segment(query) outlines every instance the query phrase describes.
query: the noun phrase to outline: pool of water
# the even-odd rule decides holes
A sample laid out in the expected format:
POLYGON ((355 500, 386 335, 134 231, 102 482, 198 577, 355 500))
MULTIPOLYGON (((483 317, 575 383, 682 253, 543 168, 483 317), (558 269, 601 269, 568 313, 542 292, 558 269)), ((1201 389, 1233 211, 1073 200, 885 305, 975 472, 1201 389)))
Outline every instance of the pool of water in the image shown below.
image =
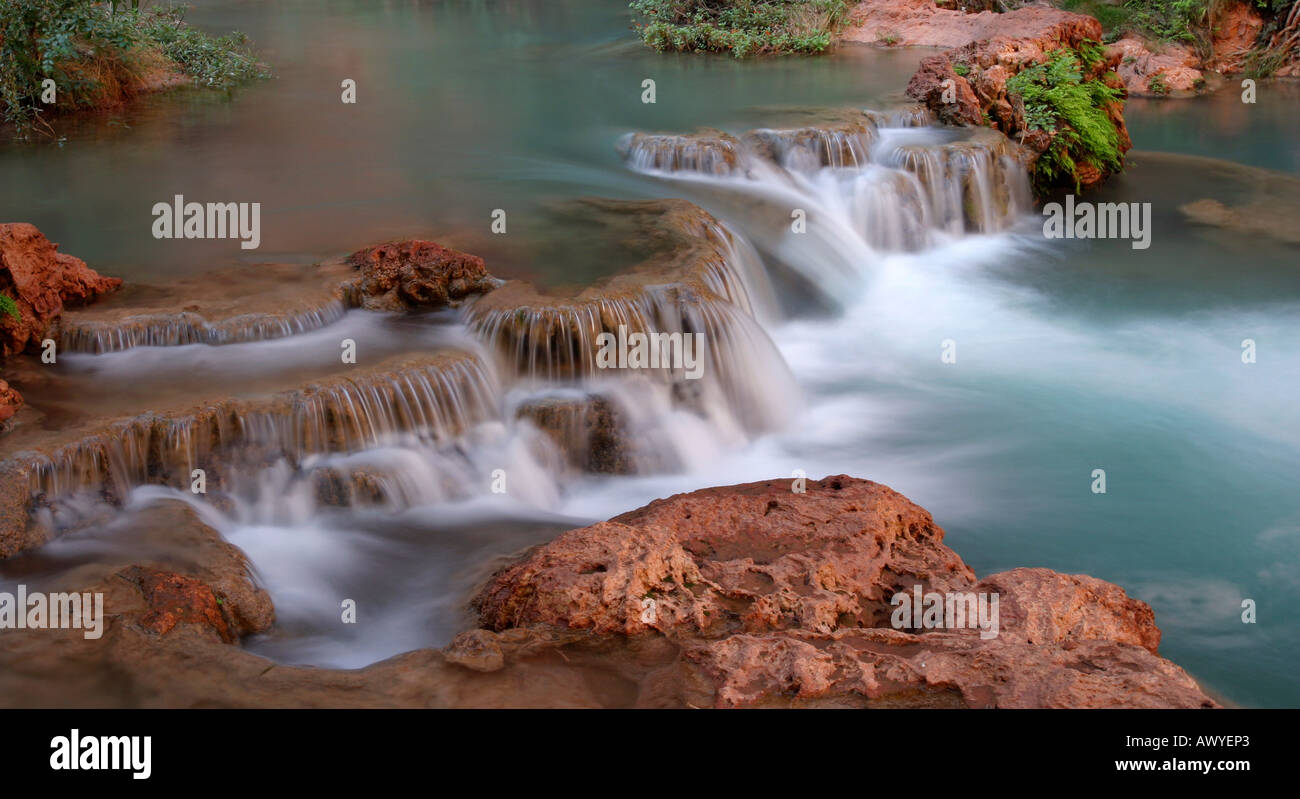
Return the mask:
MULTIPOLYGON (((1007 232, 947 240, 919 253, 849 256, 854 283, 818 314, 806 310, 766 326, 806 398, 786 429, 697 459, 670 474, 579 480, 528 499, 417 508, 392 519, 361 514, 223 527, 253 559, 278 604, 281 628, 252 647, 278 659, 352 667, 414 647, 442 644, 463 622, 463 600, 485 564, 574 523, 607 517, 676 491, 793 474, 849 473, 887 483, 934 513, 954 548, 980 573, 1035 565, 1108 579, 1155 606, 1164 653, 1231 703, 1300 706, 1300 629, 1288 614, 1300 598, 1300 351, 1300 273, 1296 246, 1186 223, 1177 206, 1204 197, 1248 197, 1251 179, 1211 178, 1196 162, 1154 154, 1159 150, 1300 174, 1293 120, 1300 114, 1300 92, 1266 83, 1253 107, 1233 93, 1182 103, 1134 100, 1127 115, 1137 149, 1130 172, 1107 185, 1098 198, 1153 203, 1151 249, 1134 251, 1124 241, 1045 241, 1033 216, 1007 232), (385 621, 344 635, 325 621, 341 595, 362 597, 385 621), (1258 624, 1241 623, 1243 599, 1258 603, 1258 624), (1242 363, 1241 341, 1256 340, 1258 361, 1242 363), (939 360, 944 340, 957 342, 957 363, 939 360), (1106 494, 1091 491, 1097 468, 1107 471, 1106 494)), ((278 77, 227 96, 158 97, 122 116, 71 125, 62 144, 0 146, 0 217, 27 220, 102 271, 139 281, 210 271, 241 261, 311 261, 396 236, 432 236, 484 255, 496 274, 578 285, 620 267, 618 243, 566 212, 566 201, 583 196, 693 198, 755 242, 772 236, 729 186, 640 175, 623 165, 614 145, 628 131, 742 130, 800 118, 800 108, 894 106, 923 51, 844 48, 828 57, 758 60, 655 54, 640 47, 621 2, 203 2, 190 19, 215 31, 237 28, 249 33, 278 77), (263 247, 250 255, 232 242, 154 241, 149 207, 177 193, 190 199, 263 202, 263 247), (339 103, 339 81, 358 80, 358 105, 339 103), (488 232, 496 208, 508 211, 507 235, 488 232), (641 103, 645 78, 656 80, 656 104, 641 103)), ((98 382, 89 363, 69 363, 102 391, 183 371, 186 352, 111 355, 123 374, 98 382)), ((232 379, 255 380, 266 363, 234 349, 193 356, 232 379)), ((820 266, 812 254, 764 249, 773 270, 820 266)), ((357 335, 392 336, 387 324, 354 315, 342 323, 357 335)), ((496 439, 483 470, 518 455, 496 439)))
POLYGON ((248 34, 277 77, 237 91, 234 99, 202 92, 154 98, 125 113, 63 126, 64 144, 0 147, 0 218, 30 220, 68 252, 90 260, 100 271, 133 280, 155 280, 240 262, 311 261, 395 238, 424 236, 457 242, 485 257, 494 274, 580 283, 619 266, 579 222, 566 222, 563 201, 588 194, 615 197, 638 193, 615 153, 615 140, 628 130, 682 130, 768 120, 779 107, 878 106, 899 98, 920 54, 852 48, 832 57, 744 63, 731 59, 657 54, 638 44, 625 3, 521 0, 466 2, 402 2, 290 0, 274 3, 217 0, 196 4, 189 21, 214 33, 236 29, 248 34), (241 250, 235 241, 153 240, 151 208, 180 194, 193 201, 262 202, 262 244, 256 251, 241 250), (343 79, 357 82, 357 104, 341 103, 343 79), (506 236, 489 233, 496 209, 506 211, 506 236), (655 80, 656 103, 642 103, 642 82, 655 80))

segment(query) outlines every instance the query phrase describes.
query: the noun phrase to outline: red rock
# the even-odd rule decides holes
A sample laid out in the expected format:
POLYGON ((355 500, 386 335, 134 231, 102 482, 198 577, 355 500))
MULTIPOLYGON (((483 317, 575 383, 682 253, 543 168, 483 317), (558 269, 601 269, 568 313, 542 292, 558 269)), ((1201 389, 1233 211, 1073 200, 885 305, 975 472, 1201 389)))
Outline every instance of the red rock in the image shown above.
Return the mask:
POLYGON ((487 272, 482 258, 454 250, 429 241, 413 240, 365 248, 353 254, 348 261, 362 272, 354 285, 363 307, 378 310, 399 310, 417 308, 436 308, 457 304, 470 295, 489 291, 497 284, 487 272))
POLYGON ((842 476, 807 482, 805 493, 792 493, 792 481, 753 483, 674 496, 599 524, 566 533, 494 575, 475 601, 483 627, 466 657, 499 669, 488 631, 556 630, 633 640, 662 635, 681 648, 679 683, 711 685, 713 705, 724 707, 780 704, 1037 707, 1216 707, 1184 671, 1157 655, 1160 634, 1150 607, 1113 584, 1085 576, 1062 575, 1046 569, 1016 569, 976 581, 972 570, 948 547, 929 513, 883 485, 842 476), (922 592, 957 592, 998 597, 997 628, 894 628, 891 599, 918 586, 922 592))
POLYGON ((658 501, 624 516, 567 533, 492 579, 476 601, 485 627, 496 630, 536 623, 633 634, 652 629, 675 634, 680 627, 686 634, 795 628, 830 631, 842 626, 871 626, 888 620, 890 596, 917 583, 929 590, 955 590, 974 583, 974 574, 942 541, 943 534, 928 513, 885 486, 842 476, 807 483, 807 494, 792 494, 790 480, 699 491, 658 501), (653 620, 648 620, 646 599, 654 599, 653 620))
POLYGON ((1211 25, 1211 56, 1206 66, 1225 74, 1241 72, 1247 55, 1254 46, 1265 24, 1259 12, 1250 3, 1238 2, 1227 5, 1218 10, 1211 25))
POLYGON ((1190 47, 1174 44, 1150 45, 1135 37, 1129 36, 1108 47, 1108 52, 1119 55, 1117 72, 1129 94, 1133 96, 1158 96, 1163 93, 1152 90, 1153 80, 1158 75, 1168 93, 1188 93, 1196 91, 1204 80, 1199 59, 1190 47), (1152 52, 1148 47, 1156 47, 1156 52, 1152 52))
POLYGON ((848 24, 838 37, 843 41, 954 48, 993 38, 1021 40, 1040 49, 1052 49, 1059 42, 1085 38, 1100 42, 1102 33, 1100 23, 1088 16, 1064 11, 1047 6, 1026 6, 1003 13, 988 11, 974 13, 940 8, 931 0, 864 0, 851 11, 848 24))
POLYGON ((952 125, 976 126, 984 124, 980 101, 970 83, 956 73, 950 60, 943 57, 936 56, 924 59, 910 80, 906 90, 907 95, 929 107, 941 123, 952 125), (946 91, 951 93, 952 101, 944 100, 946 91))
POLYGON ((120 576, 138 585, 149 609, 140 618, 140 625, 160 636, 168 634, 179 624, 193 624, 215 632, 225 643, 233 642, 236 638, 223 614, 217 597, 210 587, 197 579, 179 574, 135 566, 123 571, 120 576))
POLYGON ((23 403, 21 395, 4 380, 0 380, 0 424, 7 422, 17 411, 23 403))
POLYGON ((121 279, 101 276, 78 258, 57 252, 58 245, 50 242, 33 225, 25 223, 0 223, 0 291, 14 299, 19 311, 19 321, 0 313, 0 354, 8 356, 38 344, 65 307, 89 302, 99 295, 115 290, 121 286, 121 279))

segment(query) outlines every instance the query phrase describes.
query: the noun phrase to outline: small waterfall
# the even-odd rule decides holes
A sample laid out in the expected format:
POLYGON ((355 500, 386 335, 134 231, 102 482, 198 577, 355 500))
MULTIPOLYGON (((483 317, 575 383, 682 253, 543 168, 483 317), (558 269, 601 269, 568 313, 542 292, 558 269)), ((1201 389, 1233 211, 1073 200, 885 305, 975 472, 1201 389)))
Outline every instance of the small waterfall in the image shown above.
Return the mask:
POLYGON ((697 136, 633 134, 623 141, 624 160, 630 168, 680 185, 739 225, 760 249, 796 271, 811 289, 836 305, 855 295, 863 276, 886 253, 925 250, 955 236, 996 233, 1008 229, 1034 207, 1020 147, 993 129, 938 128, 928 110, 913 107, 892 111, 869 111, 838 114, 825 124, 783 129, 764 128, 733 137, 710 130, 697 136), (725 141, 728 169, 690 169, 686 158, 650 157, 649 152, 695 153, 714 150, 725 141), (804 220, 805 228, 797 231, 791 215, 804 220))
POLYGON ((742 144, 732 136, 718 131, 707 131, 693 136, 648 134, 638 133, 625 137, 620 146, 625 159, 637 169, 690 172, 718 176, 727 175, 742 167, 741 156, 742 144))
POLYGON ((882 143, 882 157, 887 163, 916 175, 928 196, 932 224, 950 234, 998 232, 1032 208, 1032 199, 1025 176, 1025 167, 1016 156, 1014 144, 996 131, 980 132, 966 140, 938 144, 925 140, 925 133, 922 129, 919 136, 914 132, 898 134, 882 143))
POLYGON ((92 492, 115 505, 135 486, 151 484, 190 489, 192 469, 203 468, 209 490, 225 489, 279 462, 296 471, 316 455, 354 452, 398 441, 414 441, 429 445, 448 443, 474 425, 499 416, 500 390, 492 373, 477 357, 460 354, 380 366, 365 375, 341 378, 262 401, 227 400, 181 415, 147 414, 116 425, 50 453, 29 455, 26 460, 30 491, 38 507, 56 506, 64 498, 92 492))
POLYGON ((874 123, 864 117, 859 125, 836 128, 811 127, 792 130, 760 129, 747 134, 746 139, 754 150, 788 170, 797 171, 812 171, 822 168, 844 169, 864 167, 870 163, 870 152, 877 133, 874 123))
POLYGON ((184 311, 174 314, 129 316, 118 321, 84 320, 74 314, 65 315, 58 324, 59 351, 96 354, 120 351, 135 347, 178 346, 193 344, 221 345, 281 338, 322 328, 341 319, 351 305, 344 299, 336 299, 321 306, 281 315, 247 314, 211 323, 197 314, 184 311))
POLYGON ((757 319, 776 315, 775 299, 756 251, 703 212, 689 207, 691 212, 668 211, 663 222, 681 236, 681 246, 569 298, 549 297, 522 283, 510 283, 468 306, 464 314, 469 327, 500 354, 506 370, 531 385, 574 384, 611 377, 614 372, 634 371, 671 392, 676 405, 693 409, 733 435, 782 427, 799 400, 791 374, 757 319), (664 363, 632 370, 602 368, 600 357, 602 335, 631 337, 639 333, 668 353, 668 342, 685 344, 692 335, 702 335, 703 373, 695 380, 681 363, 664 363))

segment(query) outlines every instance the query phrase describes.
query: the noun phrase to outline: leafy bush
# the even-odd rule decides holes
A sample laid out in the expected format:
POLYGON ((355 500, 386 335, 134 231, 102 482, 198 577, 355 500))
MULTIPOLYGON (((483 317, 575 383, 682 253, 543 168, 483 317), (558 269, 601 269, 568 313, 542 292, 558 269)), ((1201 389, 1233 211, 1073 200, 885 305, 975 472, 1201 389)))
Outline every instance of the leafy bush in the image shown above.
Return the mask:
POLYGON ((248 50, 247 38, 243 33, 235 32, 219 37, 212 37, 184 24, 182 10, 178 8, 160 11, 140 17, 140 28, 147 40, 160 47, 164 55, 177 64, 200 85, 216 88, 228 88, 252 79, 266 76, 262 66, 248 50))
POLYGON ((833 30, 841 24, 848 10, 847 0, 633 0, 628 6, 648 21, 635 23, 645 43, 658 50, 731 52, 737 59, 763 53, 819 53, 829 46, 833 30))
POLYGON ((93 88, 93 79, 74 67, 98 56, 115 57, 136 46, 138 37, 134 26, 126 23, 126 18, 113 16, 106 8, 84 0, 6 0, 0 7, 0 103, 7 121, 21 123, 29 120, 35 112, 44 79, 51 78, 65 95, 75 98, 88 96, 93 88))
POLYGON ((60 108, 100 105, 132 88, 135 77, 162 57, 203 86, 226 87, 263 74, 262 69, 246 49, 244 38, 238 34, 214 38, 184 25, 181 9, 139 11, 136 3, 85 0, 4 0, 0 5, 0 106, 4 120, 25 129, 38 119, 44 108, 40 101, 43 80, 54 79, 60 108))
POLYGON ((1119 134, 1107 115, 1105 106, 1121 98, 1122 92, 1097 79, 1083 80, 1083 68, 1095 68, 1101 49, 1095 45, 1086 45, 1077 52, 1068 48, 1053 51, 1046 62, 1025 69, 1007 81, 1007 94, 1019 97, 1024 107, 1025 124, 1031 129, 1047 131, 1053 134, 1052 142, 1036 163, 1034 181, 1043 189, 1072 179, 1077 184, 1077 161, 1082 160, 1100 169, 1119 170, 1122 162, 1119 134))

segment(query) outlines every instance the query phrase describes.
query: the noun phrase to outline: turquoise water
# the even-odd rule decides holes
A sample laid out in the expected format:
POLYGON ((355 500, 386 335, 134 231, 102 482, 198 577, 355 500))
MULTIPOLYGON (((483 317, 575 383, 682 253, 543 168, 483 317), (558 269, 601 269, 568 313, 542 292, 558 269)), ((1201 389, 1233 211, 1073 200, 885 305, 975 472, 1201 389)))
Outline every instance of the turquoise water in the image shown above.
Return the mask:
MULTIPOLYGON (((1176 206, 1203 197, 1247 197, 1251 187, 1209 180, 1190 163, 1144 155, 1156 150, 1217 158, 1299 174, 1294 127, 1300 96, 1293 88, 1268 83, 1254 107, 1229 94, 1180 104, 1135 100, 1127 114, 1137 149, 1130 172, 1108 185, 1099 198, 1153 203, 1153 247, 1137 252, 1125 242, 1045 242, 1032 218, 1014 232, 956 240, 930 250, 855 264, 864 277, 840 313, 777 322, 767 329, 807 395, 805 409, 787 430, 669 475, 592 481, 572 487, 558 503, 496 525, 516 531, 481 545, 493 525, 476 516, 448 521, 441 510, 370 528, 364 548, 329 550, 317 538, 299 563, 300 529, 244 529, 231 536, 273 580, 272 593, 291 627, 296 591, 352 554, 386 546, 384 558, 356 558, 359 594, 381 602, 396 561, 428 564, 411 578, 413 595, 458 592, 483 561, 562 527, 555 519, 601 519, 674 491, 792 474, 849 473, 887 483, 934 513, 953 546, 981 575, 1018 566, 1039 566, 1111 580, 1154 606, 1164 636, 1161 651, 1231 703, 1300 706, 1300 629, 1289 614, 1300 600, 1300 352, 1300 273, 1296 246, 1185 224, 1176 206), (940 364, 940 341, 958 343, 958 363, 940 364), (1240 362, 1243 338, 1257 340, 1258 363, 1240 362), (1258 624, 1239 620, 1246 597, 1258 602, 1258 624), (421 549, 419 530, 456 533, 421 549), (1107 471, 1107 493, 1090 490, 1097 467, 1107 471)), ((145 281, 251 260, 314 260, 401 235, 437 237, 483 254, 496 274, 578 284, 619 267, 612 244, 564 213, 564 201, 581 196, 692 196, 753 239, 755 222, 696 187, 635 175, 620 163, 614 144, 626 131, 777 126, 807 108, 895 105, 922 52, 849 47, 827 57, 738 62, 725 57, 659 55, 638 45, 622 2, 302 2, 203 2, 190 19, 214 30, 247 31, 278 76, 225 98, 201 94, 156 98, 130 113, 70 126, 65 143, 0 147, 0 217, 27 220, 103 271, 145 281), (251 256, 232 242, 159 242, 148 237, 151 205, 179 192, 191 199, 263 202, 263 247, 251 256), (490 213, 508 210, 510 234, 489 236, 490 213), (358 80, 358 105, 339 103, 340 79, 358 80), (642 81, 656 80, 657 103, 641 103, 642 81)), ((370 659, 441 641, 463 621, 444 596, 423 611, 445 615, 429 626, 395 610, 381 642, 346 642, 370 659)), ((359 665, 315 643, 310 649, 266 649, 284 659, 359 665)))

